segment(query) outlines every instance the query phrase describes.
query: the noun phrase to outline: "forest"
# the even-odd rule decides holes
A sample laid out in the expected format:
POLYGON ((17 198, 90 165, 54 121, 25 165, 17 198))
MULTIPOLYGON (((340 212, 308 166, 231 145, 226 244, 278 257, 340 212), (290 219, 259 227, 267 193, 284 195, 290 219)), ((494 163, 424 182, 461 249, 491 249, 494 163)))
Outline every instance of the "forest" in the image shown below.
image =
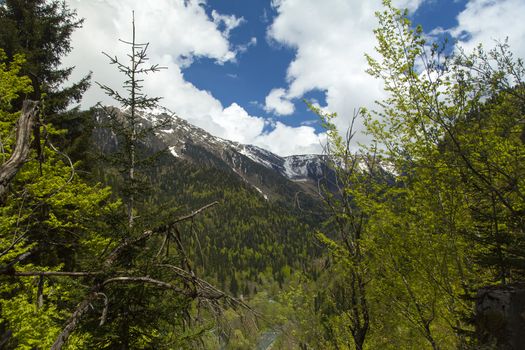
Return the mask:
POLYGON ((432 42, 409 18, 408 11, 395 8, 389 0, 383 1, 383 10, 377 13, 376 54, 367 53, 368 74, 382 83, 387 97, 372 110, 358 106, 347 131, 336 127, 338 116, 305 99, 305 104, 321 122, 328 136, 323 152, 329 169, 314 193, 299 195, 294 188, 274 179, 276 198, 266 199, 200 147, 187 148, 200 163, 176 159, 151 139, 155 133, 168 125, 171 111, 146 124, 143 113, 162 104, 160 97, 147 96, 142 81, 164 68, 148 60, 148 46, 135 41, 135 25, 128 41, 129 57, 119 58, 107 52, 108 64, 123 74, 114 87, 97 83, 88 75, 77 81, 70 80, 73 67, 64 68, 62 61, 71 51, 71 35, 84 24, 75 11, 59 0, 5 0, 0 9, 0 349, 389 349, 522 349, 525 323, 511 318, 523 312, 525 290, 525 66, 505 40, 489 51, 480 45, 472 53, 453 48, 446 40, 432 42), (97 105, 85 111, 77 105, 92 84, 114 100, 114 106, 97 105), (507 311, 484 310, 483 296, 495 293, 521 296, 519 307, 505 299, 507 311), (355 122, 362 121, 371 143, 355 145, 355 122))

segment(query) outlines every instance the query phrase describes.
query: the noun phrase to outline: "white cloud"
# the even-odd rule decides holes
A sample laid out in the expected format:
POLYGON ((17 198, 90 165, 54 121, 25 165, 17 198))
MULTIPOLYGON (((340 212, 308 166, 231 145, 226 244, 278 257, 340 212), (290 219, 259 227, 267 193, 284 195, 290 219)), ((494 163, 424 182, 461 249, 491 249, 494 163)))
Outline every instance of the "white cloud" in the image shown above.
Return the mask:
POLYGON ((269 149, 273 149, 275 153, 285 156, 289 155, 319 153, 322 149, 322 145, 326 143, 326 133, 317 134, 314 128, 306 126, 292 127, 286 125, 280 122, 276 122, 275 127, 271 132, 263 134, 257 137, 256 144, 261 147, 269 149))
POLYGON ((265 123, 264 119, 262 118, 250 116, 245 110, 236 103, 232 103, 230 106, 224 109, 220 116, 222 126, 226 128, 226 133, 223 134, 225 138, 243 143, 249 143, 256 139, 262 133, 265 123))
POLYGON ((316 133, 314 128, 309 126, 291 127, 279 122, 275 123, 263 118, 249 115, 242 107, 235 103, 225 108, 209 92, 200 90, 190 83, 184 80, 182 72, 175 66, 170 66, 170 69, 159 73, 160 77, 154 81, 150 79, 145 86, 156 95, 167 97, 161 102, 172 110, 177 111, 178 115, 186 119, 191 123, 206 130, 214 135, 237 142, 256 145, 283 156, 295 154, 316 153, 321 153, 321 140, 325 140, 325 135, 316 133), (265 132, 265 127, 271 130, 265 132))
MULTIPOLYGON (((327 105, 325 109, 338 112, 339 116, 335 123, 344 130, 357 107, 374 107, 374 101, 383 97, 382 83, 372 78, 365 72, 367 65, 364 53, 374 54, 375 41, 373 30, 377 25, 374 13, 382 8, 381 1, 344 0, 273 0, 272 4, 277 12, 277 16, 267 32, 270 40, 297 50, 296 54, 287 71, 287 80, 289 84, 286 90, 286 102, 303 97, 307 92, 318 89, 325 92, 327 105)), ((396 5, 414 10, 421 4, 422 0, 397 1, 396 5)), ((267 108, 279 106, 278 102, 269 106, 268 101, 282 102, 274 89, 267 96, 267 108)), ((361 135, 357 141, 365 141, 361 135)), ((362 125, 357 126, 362 129, 362 125)))
MULTIPOLYGON (((94 1, 68 0, 69 5, 77 10, 80 17, 85 17, 84 27, 74 32, 72 36, 73 51, 64 59, 64 65, 76 65, 75 75, 79 76, 93 69, 93 80, 106 84, 119 86, 122 78, 114 66, 110 66, 106 57, 101 54, 102 51, 126 59, 129 47, 119 42, 118 39, 130 40, 132 11, 135 11, 137 42, 150 42, 149 50, 150 62, 155 63, 172 64, 182 68, 191 64, 196 57, 209 57, 219 63, 235 60, 235 54, 225 33, 220 31, 215 23, 209 18, 201 5, 202 1, 193 0, 185 1, 158 0, 149 2, 139 0, 119 1, 108 1, 102 0, 94 1)), ((93 88, 84 96, 84 105, 90 106, 99 101, 109 102, 100 89, 93 88)), ((157 79, 154 74, 149 79, 157 79)))
POLYGON ((523 14, 525 14, 525 1, 521 0, 470 0, 463 11, 457 16, 458 25, 450 31, 452 35, 460 40, 460 46, 469 51, 476 47, 481 42, 485 48, 491 48, 495 46, 496 41, 502 42, 508 37, 511 50, 519 57, 525 58, 525 23, 523 20, 523 14))
POLYGON ((233 15, 226 15, 220 14, 216 11, 212 9, 212 14, 213 21, 218 27, 222 24, 225 28, 224 27, 223 35, 227 38, 228 38, 231 31, 232 30, 236 28, 242 23, 245 21, 242 17, 239 18, 233 15))
POLYGON ((266 112, 273 113, 283 116, 284 115, 290 115, 294 113, 295 109, 294 104, 287 99, 285 90, 281 88, 272 89, 265 99, 265 104, 264 108, 266 112))
MULTIPOLYGON (((77 10, 79 15, 86 19, 83 28, 75 31, 72 37, 73 50, 63 62, 65 66, 76 66, 72 77, 73 81, 86 74, 89 70, 93 70, 93 80, 117 88, 122 84, 123 78, 100 51, 125 59, 128 47, 117 39, 129 40, 131 32, 131 14, 134 9, 137 32, 137 41, 150 41, 149 59, 151 63, 163 65, 168 69, 145 77, 144 91, 151 96, 164 96, 161 104, 176 112, 181 117, 217 136, 235 141, 262 146, 279 154, 302 153, 306 150, 319 153, 317 136, 314 129, 306 127, 296 128, 273 124, 262 118, 250 115, 236 102, 225 108, 211 93, 200 89, 184 79, 183 70, 194 62, 194 58, 209 57, 219 64, 235 60, 237 55, 257 43, 253 37, 248 44, 235 48, 229 41, 230 31, 242 24, 243 20, 231 15, 224 15, 213 11, 210 19, 203 7, 205 0, 161 0, 149 1, 135 0, 119 1, 97 0, 67 0, 69 5, 77 10), (264 132, 265 127, 273 130, 264 132)), ((95 85, 84 95, 83 106, 89 107, 100 101, 105 104, 115 104, 95 85)))
MULTIPOLYGON (((385 94, 382 88, 382 82, 371 78, 365 71, 368 67, 364 54, 375 55, 373 29, 378 25, 374 13, 382 8, 381 1, 344 0, 273 0, 272 4, 277 14, 267 33, 269 41, 297 50, 295 56, 287 70, 288 86, 283 89, 272 89, 267 96, 267 110, 274 110, 279 115, 277 108, 281 102, 289 103, 303 96, 310 91, 318 89, 325 92, 326 106, 321 106, 328 111, 337 112, 339 116, 335 121, 341 130, 345 130, 355 110, 360 107, 378 109, 374 101, 383 99, 385 94)), ((508 36, 511 49, 520 57, 525 57, 525 23, 519 14, 525 13, 525 0, 469 0, 465 10, 458 15, 459 26, 452 29, 435 29, 433 36, 439 32, 448 31, 461 40, 460 44, 468 50, 474 47, 481 42, 487 47, 493 47, 496 39, 502 41, 508 36)), ((426 0, 399 0, 394 2, 395 6, 415 11, 426 0)), ((357 134, 356 142, 367 142, 367 136, 357 134)), ((359 120, 355 128, 363 130, 362 124, 359 120)))

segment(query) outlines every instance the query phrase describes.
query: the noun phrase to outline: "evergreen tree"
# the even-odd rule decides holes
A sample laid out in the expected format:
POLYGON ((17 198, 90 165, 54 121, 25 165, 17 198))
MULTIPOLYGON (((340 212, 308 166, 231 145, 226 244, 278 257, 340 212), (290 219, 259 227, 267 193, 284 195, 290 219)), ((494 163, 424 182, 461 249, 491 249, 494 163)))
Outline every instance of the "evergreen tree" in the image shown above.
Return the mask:
MULTIPOLYGON (((74 67, 60 68, 62 58, 71 51, 71 35, 73 31, 81 27, 83 20, 77 18, 76 12, 70 9, 64 1, 56 0, 6 0, 0 7, 0 48, 4 49, 10 61, 17 54, 23 54, 26 59, 22 69, 22 74, 31 78, 33 90, 29 97, 34 100, 39 101, 45 96, 44 114, 52 122, 56 113, 65 111, 70 103, 80 101, 82 95, 89 86, 90 74, 68 87, 61 87, 68 80, 74 67)), ((21 110, 21 98, 14 104, 14 110, 21 110)))
POLYGON ((130 46, 129 65, 122 62, 117 58, 104 53, 110 60, 110 64, 115 65, 120 72, 126 76, 123 87, 128 95, 123 95, 117 90, 106 85, 98 84, 106 93, 120 104, 122 111, 112 108, 103 108, 104 113, 109 117, 111 123, 109 127, 116 133, 118 141, 124 146, 119 150, 119 156, 114 160, 120 162, 119 166, 124 174, 124 184, 123 188, 125 192, 128 215, 128 226, 132 228, 135 220, 137 195, 145 190, 140 188, 146 184, 140 182, 138 171, 140 167, 150 159, 139 159, 138 154, 139 144, 150 134, 161 126, 153 120, 151 126, 145 127, 140 125, 144 122, 143 113, 148 110, 158 106, 159 97, 149 97, 142 92, 142 75, 157 72, 162 68, 157 65, 143 66, 148 62, 147 51, 149 43, 137 43, 136 39, 134 13, 132 23, 132 42, 121 41, 130 46))
POLYGON ((116 284, 106 290, 113 306, 107 316, 112 320, 111 324, 101 329, 94 329, 91 346, 97 348, 106 346, 126 349, 142 347, 169 348, 170 344, 191 344, 199 338, 203 325, 194 321, 191 315, 193 308, 199 308, 202 300, 213 310, 220 298, 239 306, 243 304, 196 277, 196 271, 184 243, 181 232, 184 220, 190 220, 201 211, 218 203, 208 204, 193 214, 179 220, 173 220, 174 210, 162 213, 158 203, 144 203, 148 196, 153 197, 146 173, 153 172, 152 162, 163 153, 147 154, 146 140, 152 136, 154 131, 164 125, 164 120, 155 121, 147 118, 147 111, 157 106, 159 97, 149 97, 142 92, 142 75, 160 71, 159 65, 146 66, 148 43, 141 44, 136 41, 135 22, 133 17, 131 41, 121 41, 130 47, 129 64, 107 54, 111 64, 124 74, 123 93, 118 89, 99 84, 106 93, 120 104, 120 108, 110 107, 100 107, 97 112, 107 123, 103 121, 102 126, 114 132, 118 146, 104 159, 109 166, 104 171, 117 168, 122 176, 116 178, 116 188, 127 207, 125 224, 121 234, 121 246, 127 246, 122 250, 116 249, 120 254, 111 260, 112 269, 120 267, 132 282, 116 284), (158 234, 164 236, 162 240, 144 238, 145 233, 148 237, 158 234), (166 285, 172 290, 170 297, 166 298, 166 285), (170 244, 177 248, 170 251, 170 244))

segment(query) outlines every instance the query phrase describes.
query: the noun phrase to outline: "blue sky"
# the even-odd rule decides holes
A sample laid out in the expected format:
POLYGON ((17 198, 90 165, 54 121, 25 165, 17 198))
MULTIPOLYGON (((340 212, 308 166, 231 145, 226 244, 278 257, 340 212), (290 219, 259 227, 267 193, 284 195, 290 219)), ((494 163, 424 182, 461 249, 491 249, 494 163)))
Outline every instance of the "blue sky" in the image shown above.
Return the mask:
MULTIPOLYGON (((107 64, 100 51, 125 56, 125 47, 118 45, 117 38, 129 38, 131 10, 135 10, 137 29, 141 40, 151 42, 150 61, 169 67, 165 72, 146 78, 145 87, 150 95, 163 96, 162 103, 180 116, 218 136, 243 143, 255 144, 282 155, 319 152, 325 136, 314 115, 307 111, 302 99, 316 101, 321 107, 339 114, 337 124, 344 128, 354 110, 361 106, 374 108, 374 101, 384 96, 380 83, 365 74, 364 53, 373 53, 374 39, 372 30, 377 26, 373 12, 381 9, 381 0, 157 0, 149 2, 138 0, 68 0, 69 5, 78 10, 79 15, 86 18, 85 27, 74 34, 73 43, 75 48, 64 64, 75 64, 78 77, 91 69, 96 81, 118 87, 122 79, 107 64)), ((515 13, 525 13, 525 0, 396 0, 395 5, 408 8, 414 24, 421 24, 426 32, 448 36, 453 41, 461 37, 460 45, 469 50, 480 42, 489 47, 508 36, 513 50, 521 57, 525 56, 525 26, 515 13)), ((113 103, 93 87, 84 98, 83 106, 88 107, 98 101, 113 103)), ((366 136, 361 136, 358 141, 366 142, 366 136)))
MULTIPOLYGON (((264 100, 269 91, 276 86, 284 85, 286 81, 286 71, 295 54, 294 49, 266 40, 266 32, 276 12, 269 1, 255 0, 251 1, 233 0, 225 1, 216 0, 207 2, 206 11, 210 16, 213 10, 242 17, 245 21, 238 30, 233 31, 229 40, 238 46, 250 41, 252 37, 257 38, 257 44, 241 54, 236 62, 228 62, 222 65, 217 65, 212 59, 204 59, 196 60, 185 72, 186 79, 201 88, 211 91, 223 104, 228 105, 235 102, 243 106, 249 114, 271 119, 276 117, 273 114, 264 110, 264 100)), ((317 121, 316 117, 308 111, 302 99, 294 102, 296 109, 294 115, 286 119, 287 124, 294 126, 299 126, 306 121, 317 121)), ((303 97, 309 100, 314 99, 324 104, 324 95, 322 91, 315 90, 308 93, 303 97)), ((319 133, 323 130, 315 123, 315 127, 319 133)))

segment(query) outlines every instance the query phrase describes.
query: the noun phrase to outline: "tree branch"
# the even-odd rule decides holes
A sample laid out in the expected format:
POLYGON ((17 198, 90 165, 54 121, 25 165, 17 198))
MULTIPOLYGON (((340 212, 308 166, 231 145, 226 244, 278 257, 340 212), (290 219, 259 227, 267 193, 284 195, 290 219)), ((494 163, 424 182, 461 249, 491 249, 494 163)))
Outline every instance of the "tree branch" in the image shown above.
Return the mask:
POLYGON ((38 113, 38 102, 26 100, 23 103, 22 113, 17 122, 16 142, 14 151, 9 159, 5 163, 0 166, 0 197, 6 193, 8 184, 9 184, 22 166, 27 161, 31 144, 31 132, 35 123, 38 113))
MULTIPOLYGON (((168 283, 147 277, 125 277, 116 277, 105 280, 102 284, 98 284, 93 287, 90 292, 77 307, 66 323, 66 325, 51 348, 51 350, 60 350, 76 327, 92 301, 96 299, 105 285, 119 282, 136 283, 140 282, 153 284, 159 287, 175 291, 191 297, 201 297, 212 300, 217 300, 226 296, 223 292, 212 294, 202 291, 200 292, 196 291, 188 292, 168 283)), ((108 268, 114 263, 123 250, 127 247, 150 237, 155 233, 162 231, 172 225, 192 218, 209 208, 220 203, 216 201, 196 210, 190 214, 178 218, 166 224, 151 230, 146 231, 136 238, 125 241, 112 251, 104 263, 105 267, 108 268)), ((55 275, 75 276, 74 273, 56 272, 55 275)), ((100 272, 91 272, 92 275, 100 274, 100 272)), ((78 274, 90 274, 87 272, 79 272, 78 274)))
POLYGON ((175 224, 192 218, 204 211, 220 203, 216 201, 202 207, 187 215, 178 218, 166 224, 157 227, 151 230, 145 231, 138 237, 131 239, 127 240, 120 245, 111 252, 105 262, 105 267, 111 266, 124 249, 143 240, 148 238, 154 234, 160 232, 165 231, 171 226, 175 224))
POLYGON ((51 350, 61 350, 63 346, 80 321, 81 318, 88 309, 90 304, 97 298, 98 294, 99 284, 92 289, 92 290, 77 307, 73 313, 68 320, 65 326, 57 338, 55 342, 51 348, 51 350))
POLYGON ((91 276, 95 276, 104 273, 100 271, 96 272, 74 272, 52 271, 23 271, 19 272, 15 271, 11 273, 11 275, 16 276, 65 276, 74 277, 91 276))

